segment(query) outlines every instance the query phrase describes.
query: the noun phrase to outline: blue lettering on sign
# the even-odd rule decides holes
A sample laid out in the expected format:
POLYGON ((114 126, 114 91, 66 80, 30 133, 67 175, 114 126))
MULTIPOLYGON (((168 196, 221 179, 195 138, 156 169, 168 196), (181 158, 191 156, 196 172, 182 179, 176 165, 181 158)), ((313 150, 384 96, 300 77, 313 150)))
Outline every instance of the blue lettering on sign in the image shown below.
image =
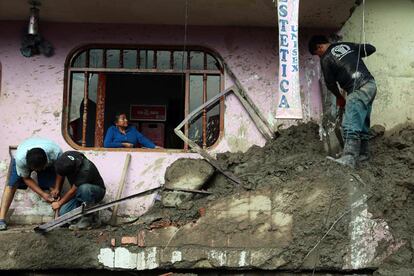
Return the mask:
POLYGON ((285 17, 288 15, 288 11, 287 7, 288 9, 287 5, 283 5, 283 4, 279 6, 279 14, 281 17, 285 17))
POLYGON ((288 20, 284 19, 280 19, 279 22, 281 32, 286 32, 286 25, 288 24, 288 20))
POLYGON ((299 72, 299 58, 298 43, 297 41, 298 37, 297 32, 298 34, 298 27, 297 25, 293 25, 292 27, 291 25, 291 40, 293 40, 294 45, 293 43, 292 58, 292 68, 291 72, 299 72))
POLYGON ((288 35, 286 34, 281 34, 280 37, 281 43, 281 47, 287 47, 289 46, 288 41, 288 35))
POLYGON ((287 62, 287 54, 289 53, 288 49, 280 49, 280 53, 282 54, 282 60, 283 62, 287 62))
POLYGON ((282 95, 281 100, 279 106, 279 108, 288 108, 290 107, 288 103, 287 99, 285 95, 282 95))
POLYGON ((282 77, 287 77, 286 70, 287 72, 287 64, 283 64, 281 65, 282 69, 282 77))
POLYGON ((285 79, 284 79, 280 81, 280 89, 283 93, 287 93, 289 90, 289 81, 285 79))

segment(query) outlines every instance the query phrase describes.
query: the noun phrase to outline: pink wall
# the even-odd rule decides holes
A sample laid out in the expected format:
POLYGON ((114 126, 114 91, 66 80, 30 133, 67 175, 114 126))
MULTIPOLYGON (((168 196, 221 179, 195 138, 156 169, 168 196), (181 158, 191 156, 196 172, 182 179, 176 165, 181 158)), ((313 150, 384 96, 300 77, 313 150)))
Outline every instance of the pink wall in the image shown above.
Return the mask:
MULTIPOLYGON (((0 102, 0 136, 2 141, 0 149, 0 172, 1 186, 4 185, 9 160, 8 145, 17 145, 24 139, 32 136, 47 137, 56 141, 65 150, 71 149, 62 137, 61 123, 64 69, 64 62, 70 50, 83 44, 98 43, 183 45, 183 27, 127 25, 41 23, 41 33, 55 46, 55 55, 50 58, 39 56, 25 59, 19 52, 22 30, 26 24, 21 22, 1 22, 2 37, 0 41, 0 60, 2 67, 0 102)), ((208 47, 218 52, 232 69, 252 98, 268 119, 271 124, 275 125, 274 117, 276 102, 278 57, 277 50, 277 30, 262 28, 227 28, 191 27, 188 34, 188 44, 208 47)), ((198 154, 146 152, 134 152, 124 195, 126 195, 163 184, 165 169, 176 159, 190 156, 198 159, 198 154)), ((225 136, 213 152, 234 151, 243 151, 253 144, 264 145, 263 139, 235 97, 230 96, 226 99, 225 126, 225 136)), ((321 112, 321 103, 319 89, 319 63, 307 54, 306 43, 301 46, 301 89, 305 120, 319 119, 321 112)), ((98 152, 86 151, 87 155, 99 168, 106 182, 109 198, 115 194, 126 152, 98 152)), ((121 208, 128 214, 140 212, 148 207, 152 200, 152 196, 127 204, 121 208)), ((31 201, 21 200, 19 210, 24 213, 25 208, 31 208, 31 201)), ((226 80, 226 87, 232 86, 230 81, 226 80)))

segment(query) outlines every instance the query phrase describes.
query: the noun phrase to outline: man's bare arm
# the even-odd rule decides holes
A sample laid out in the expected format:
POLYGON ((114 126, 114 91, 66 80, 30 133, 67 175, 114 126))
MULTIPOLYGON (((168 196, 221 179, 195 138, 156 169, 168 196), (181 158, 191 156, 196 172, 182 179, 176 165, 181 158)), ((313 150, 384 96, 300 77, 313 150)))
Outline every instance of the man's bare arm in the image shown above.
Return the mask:
POLYGON ((34 180, 30 177, 23 177, 23 180, 26 185, 33 191, 43 198, 46 202, 50 202, 49 203, 53 201, 53 199, 48 193, 44 192, 34 180))
POLYGON ((57 174, 56 177, 56 179, 54 187, 51 189, 50 193, 53 198, 55 198, 59 196, 64 180, 64 177, 57 174))
MULTIPOLYGON (((68 192, 66 192, 60 200, 54 203, 57 203, 59 209, 63 204, 64 204, 68 202, 70 200, 76 195, 77 187, 74 185, 72 185, 68 192)), ((55 209, 57 209, 53 206, 57 204, 52 204, 52 208, 55 209)))

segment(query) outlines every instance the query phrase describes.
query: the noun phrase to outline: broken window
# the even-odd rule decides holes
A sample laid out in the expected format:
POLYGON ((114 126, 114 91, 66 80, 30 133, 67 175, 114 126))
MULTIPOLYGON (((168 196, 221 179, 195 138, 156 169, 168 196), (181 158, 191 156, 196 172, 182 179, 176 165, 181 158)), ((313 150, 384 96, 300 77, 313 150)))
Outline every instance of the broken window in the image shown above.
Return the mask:
MULTIPOLYGON (((103 46, 84 48, 69 56, 66 69, 67 79, 65 93, 65 124, 64 128, 65 138, 76 148, 101 148, 107 129, 112 125, 115 114, 125 112, 129 118, 129 124, 134 126, 143 134, 159 146, 172 149, 187 149, 188 145, 184 144, 174 133, 174 128, 192 111, 219 93, 223 86, 223 70, 220 61, 210 52, 204 49, 189 49, 185 51, 178 48, 117 47, 103 46)), ((215 105, 204 110, 193 120, 185 125, 185 132, 188 137, 202 147, 207 148, 214 145, 222 132, 223 124, 223 99, 215 105)))

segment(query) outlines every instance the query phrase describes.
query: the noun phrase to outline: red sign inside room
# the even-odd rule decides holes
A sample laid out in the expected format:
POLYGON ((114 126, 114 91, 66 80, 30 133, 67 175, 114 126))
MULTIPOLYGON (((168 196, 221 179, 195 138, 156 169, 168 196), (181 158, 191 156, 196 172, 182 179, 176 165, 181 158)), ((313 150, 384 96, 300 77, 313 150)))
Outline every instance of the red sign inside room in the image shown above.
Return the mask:
POLYGON ((166 106, 164 105, 131 105, 130 112, 130 120, 145 121, 166 121, 166 106))

